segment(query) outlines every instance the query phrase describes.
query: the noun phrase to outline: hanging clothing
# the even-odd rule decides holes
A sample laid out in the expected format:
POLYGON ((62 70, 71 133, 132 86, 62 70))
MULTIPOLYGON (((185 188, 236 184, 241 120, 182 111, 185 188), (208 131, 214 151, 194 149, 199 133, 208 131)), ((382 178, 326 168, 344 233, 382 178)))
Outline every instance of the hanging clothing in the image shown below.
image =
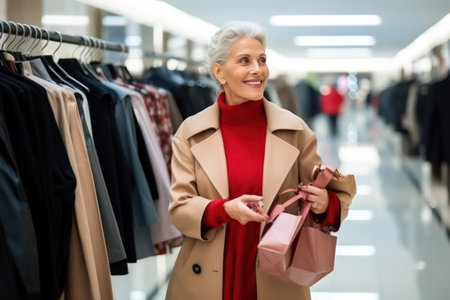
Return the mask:
POLYGON ((132 206, 130 198, 132 184, 130 181, 131 175, 125 159, 121 143, 119 139, 117 125, 114 117, 115 113, 115 106, 113 96, 97 81, 85 75, 79 63, 74 59, 60 59, 57 63, 73 77, 88 87, 89 91, 86 95, 88 99, 92 125, 93 137, 101 167, 108 190, 115 216, 126 252, 127 258, 126 260, 112 264, 111 269, 112 274, 126 274, 128 270, 126 262, 136 262, 135 237, 134 239, 132 206))
POLYGON ((62 137, 64 141, 71 165, 78 182, 75 192, 75 216, 71 236, 71 249, 69 257, 69 268, 67 286, 64 294, 70 299, 80 299, 90 297, 94 299, 112 299, 112 284, 110 278, 110 272, 105 243, 93 178, 85 143, 77 102, 73 94, 69 91, 32 75, 31 70, 27 65, 23 63, 24 75, 46 88, 51 106, 62 137), (82 282, 79 277, 85 278, 82 282))
POLYGON ((184 72, 179 72, 171 71, 163 67, 159 67, 157 68, 150 68, 146 72, 141 80, 145 83, 168 90, 173 96, 183 119, 184 119, 197 113, 214 103, 215 99, 215 88, 207 82, 200 80, 194 80, 194 78, 187 79, 183 77, 184 72))
POLYGON ((0 89, 4 96, 3 100, 4 116, 7 126, 12 148, 16 157, 17 167, 28 199, 37 241, 39 264, 39 270, 41 297, 47 299, 59 299, 66 285, 66 278, 75 196, 76 179, 71 166, 44 88, 21 75, 7 70, 1 70, 0 89))
POLYGON ((446 77, 431 84, 428 89, 426 105, 422 105, 423 111, 423 124, 421 132, 421 138, 425 147, 425 159, 430 162, 439 164, 443 162, 450 163, 450 136, 449 132, 450 120, 448 113, 450 110, 449 104, 450 86, 450 75, 447 75, 446 77))
POLYGON ((135 83, 134 86, 146 92, 142 95, 150 118, 152 122, 164 159, 170 178, 171 174, 171 163, 172 151, 171 142, 173 134, 172 126, 169 115, 169 105, 164 95, 160 93, 158 89, 142 83, 135 83))
POLYGON ((315 89, 312 85, 305 80, 300 80, 295 87, 296 92, 298 97, 298 101, 301 113, 302 119, 311 127, 313 118, 321 112, 320 105, 320 92, 315 89))
POLYGON ((17 167, 16 159, 14 154, 4 118, 2 93, 0 91, 0 200, 0 243, 0 265, 2 265, 2 272, 0 272, 0 299, 20 299, 19 295, 26 295, 29 299, 38 298, 40 291, 40 287, 39 268, 36 236, 28 201, 17 167), (23 286, 25 291, 19 291, 19 286, 23 286), (22 281, 20 285, 15 282, 18 280, 22 281))
POLYGON ((296 115, 301 117, 302 112, 300 108, 297 95, 294 87, 289 84, 286 80, 284 76, 281 75, 276 78, 270 81, 276 90, 282 107, 290 111, 296 115))
MULTIPOLYGON (((86 97, 83 92, 72 85, 67 87, 68 82, 59 77, 53 79, 47 71, 53 69, 49 69, 49 65, 44 64, 42 58, 37 58, 26 62, 21 62, 22 68, 25 69, 31 68, 33 75, 52 83, 57 84, 57 82, 62 86, 66 88, 68 92, 73 94, 77 101, 80 118, 83 128, 83 132, 86 143, 86 148, 91 166, 99 208, 106 247, 107 247, 109 264, 126 259, 126 255, 114 215, 114 214, 99 163, 97 153, 93 144, 92 133, 89 110, 86 97)), ((50 61, 47 58, 46 63, 50 61)))
POLYGON ((165 247, 158 244, 169 242, 173 240, 177 241, 181 234, 173 225, 169 220, 167 212, 170 200, 170 180, 161 149, 155 133, 148 113, 146 108, 144 98, 134 97, 133 96, 132 101, 133 110, 143 135, 144 139, 152 165, 156 174, 160 174, 156 178, 159 194, 159 198, 155 204, 159 215, 159 222, 151 225, 151 229, 154 245, 159 245, 157 248, 159 247, 164 254, 165 247))

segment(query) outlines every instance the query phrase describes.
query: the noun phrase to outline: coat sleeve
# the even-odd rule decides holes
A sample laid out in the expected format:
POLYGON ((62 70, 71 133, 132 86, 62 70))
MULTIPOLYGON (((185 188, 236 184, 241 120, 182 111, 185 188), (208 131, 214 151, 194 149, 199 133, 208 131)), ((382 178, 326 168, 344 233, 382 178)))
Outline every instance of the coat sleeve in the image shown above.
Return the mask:
MULTIPOLYGON (((341 223, 348 215, 349 208, 351 204, 352 200, 356 193, 356 185, 354 175, 343 175, 338 172, 336 172, 335 178, 332 179, 327 186, 327 190, 332 191, 338 198, 340 202, 340 206, 341 210, 340 215, 340 221, 341 223)), ((300 174, 302 182, 307 183, 313 181, 313 172, 316 165, 322 164, 322 161, 317 152, 317 137, 309 130, 308 130, 310 134, 301 150, 299 162, 300 166, 299 165, 300 174)), ((328 231, 328 228, 323 228, 323 230, 328 231)), ((334 168, 338 166, 330 166, 334 168)))
POLYGON ((197 186, 197 181, 195 173, 195 159, 193 155, 188 141, 181 134, 174 136, 172 143, 173 153, 171 166, 172 170, 171 201, 169 207, 169 216, 170 220, 179 231, 184 235, 189 237, 206 241, 212 240, 216 232, 216 228, 211 229, 202 237, 202 217, 207 207, 211 200, 198 195, 197 186))

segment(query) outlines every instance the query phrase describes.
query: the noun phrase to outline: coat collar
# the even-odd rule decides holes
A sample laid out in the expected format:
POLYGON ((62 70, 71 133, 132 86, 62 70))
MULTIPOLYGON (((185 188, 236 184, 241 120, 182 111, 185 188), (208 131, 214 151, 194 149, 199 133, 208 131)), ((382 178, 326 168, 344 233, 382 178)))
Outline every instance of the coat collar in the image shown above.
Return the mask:
MULTIPOLYGON (((265 99, 263 99, 263 102, 266 115, 268 130, 273 133, 278 130, 304 130, 303 126, 297 116, 288 111, 281 108, 265 99)), ((219 123, 220 109, 216 101, 214 104, 190 118, 189 127, 187 134, 187 139, 209 129, 219 129, 219 123)))
MULTIPOLYGON (((283 130, 297 131, 304 129, 303 124, 299 118, 288 111, 284 110, 264 99, 263 101, 266 114, 268 133, 267 131, 265 151, 263 183, 263 194, 264 210, 267 212, 288 174, 298 158, 300 152, 297 148, 276 135, 274 131, 283 130)), ((226 159, 221 131, 219 128, 219 108, 217 102, 190 119, 186 134, 188 139, 206 130, 211 129, 216 131, 205 139, 194 145, 191 149, 194 156, 202 167, 221 197, 224 198, 229 198, 229 190, 227 174, 226 159)), ((261 224, 261 234, 264 226, 265 225, 261 224)))

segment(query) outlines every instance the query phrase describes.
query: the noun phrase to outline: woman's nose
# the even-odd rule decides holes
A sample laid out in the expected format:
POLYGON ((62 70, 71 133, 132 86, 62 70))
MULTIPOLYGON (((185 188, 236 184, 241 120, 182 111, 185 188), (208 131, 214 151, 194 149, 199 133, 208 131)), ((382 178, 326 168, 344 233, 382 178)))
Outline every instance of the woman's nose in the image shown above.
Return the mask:
POLYGON ((251 73, 260 73, 261 71, 261 65, 260 67, 259 62, 255 61, 257 62, 253 62, 251 65, 251 73))

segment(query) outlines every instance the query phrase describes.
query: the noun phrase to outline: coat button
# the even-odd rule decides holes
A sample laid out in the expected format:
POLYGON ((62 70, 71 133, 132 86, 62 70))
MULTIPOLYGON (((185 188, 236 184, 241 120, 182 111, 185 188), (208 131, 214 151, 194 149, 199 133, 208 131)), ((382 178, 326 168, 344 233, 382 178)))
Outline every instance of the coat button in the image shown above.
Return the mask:
POLYGON ((199 274, 201 273, 201 269, 200 265, 196 264, 195 263, 192 267, 192 269, 195 274, 199 274))

